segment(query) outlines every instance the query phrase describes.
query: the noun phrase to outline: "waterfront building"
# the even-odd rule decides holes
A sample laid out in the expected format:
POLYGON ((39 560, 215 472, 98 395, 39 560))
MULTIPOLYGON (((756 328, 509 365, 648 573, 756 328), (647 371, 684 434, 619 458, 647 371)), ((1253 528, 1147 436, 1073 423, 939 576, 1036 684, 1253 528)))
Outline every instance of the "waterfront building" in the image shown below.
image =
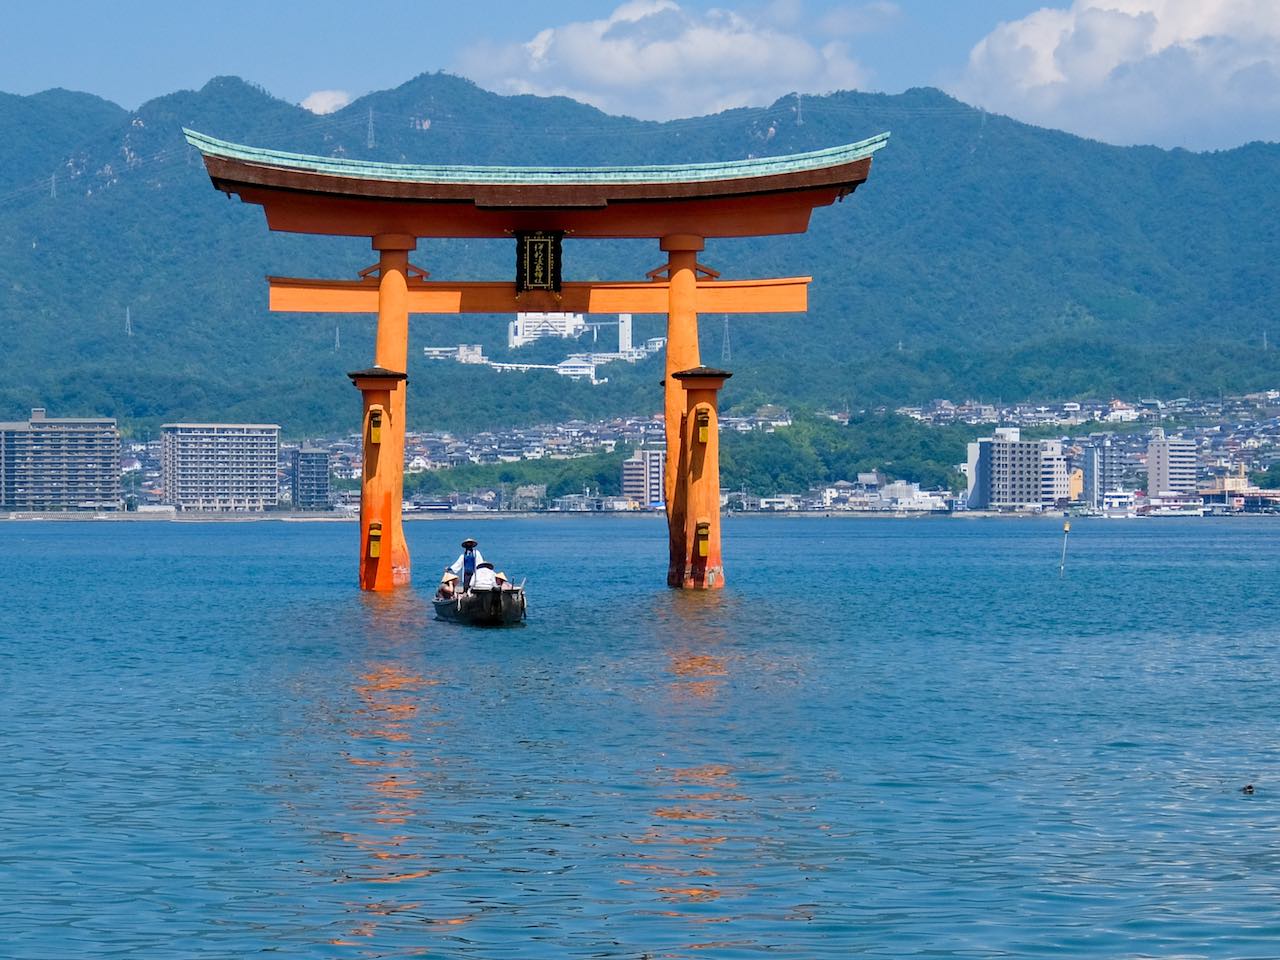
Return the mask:
POLYGON ((1043 506, 1050 507, 1064 504, 1070 499, 1069 490, 1069 481, 1066 460, 1061 441, 1056 440, 1041 440, 1039 445, 1041 488, 1039 501, 1043 506))
POLYGON ((969 479, 968 505, 970 509, 990 510, 1027 509, 1037 508, 1041 505, 1042 483, 1039 440, 1021 440, 1019 428, 997 428, 992 437, 981 438, 968 445, 969 459, 967 474, 969 479))
POLYGON ((1110 434, 1099 436, 1083 448, 1081 462, 1083 473, 1082 501, 1088 506, 1097 509, 1102 509, 1104 494, 1122 490, 1124 473, 1124 451, 1110 434))
POLYGON ((1081 468, 1077 467, 1069 470, 1068 477, 1068 500, 1072 502, 1078 502, 1082 500, 1084 482, 1083 481, 1083 472, 1081 468))
POLYGON ((882 510, 892 510, 896 512, 944 512, 947 506, 943 498, 935 493, 921 491, 918 483, 902 481, 895 481, 884 484, 880 489, 878 508, 882 510))
POLYGON ((180 510, 236 511, 260 511, 275 507, 278 501, 277 481, 280 426, 273 424, 173 423, 162 426, 162 481, 165 501, 180 510))
POLYGON ((968 445, 968 460, 962 471, 968 480, 967 504, 970 509, 991 510, 1033 510, 1060 505, 1069 498, 1068 474, 1065 454, 1061 442, 1056 440, 1022 440, 1019 428, 997 428, 992 437, 981 438, 968 445))
POLYGON ((622 495, 646 507, 658 507, 664 502, 664 478, 666 459, 666 451, 662 449, 643 448, 635 451, 631 457, 622 463, 622 495))
POLYGON ((1134 492, 1118 490, 1120 491, 1108 491, 1103 494, 1101 506, 1102 516, 1109 518, 1132 518, 1137 516, 1136 507, 1136 498, 1134 492))
POLYGON ((326 510, 330 508, 330 459, 328 450, 306 447, 292 450, 292 485, 291 490, 293 506, 297 509, 308 510, 326 510))
POLYGON ((0 508, 13 511, 78 510, 104 511, 121 509, 123 505, 120 480, 120 441, 116 420, 108 418, 49 418, 44 408, 34 408, 28 421, 0 423, 0 508))
POLYGON ((1162 429, 1156 428, 1148 445, 1147 454, 1148 497, 1169 493, 1195 494, 1197 488, 1197 473, 1196 446, 1194 441, 1177 438, 1166 438, 1162 429))

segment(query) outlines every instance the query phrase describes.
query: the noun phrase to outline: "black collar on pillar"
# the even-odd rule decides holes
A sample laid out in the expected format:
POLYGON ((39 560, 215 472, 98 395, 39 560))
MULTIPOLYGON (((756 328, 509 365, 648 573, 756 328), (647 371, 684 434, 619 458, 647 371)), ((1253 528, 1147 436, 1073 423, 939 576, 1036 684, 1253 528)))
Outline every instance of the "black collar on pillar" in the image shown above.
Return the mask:
POLYGON ((376 365, 364 370, 354 371, 347 374, 352 381, 357 384, 361 381, 378 380, 391 382, 408 380, 407 373, 394 371, 376 365))

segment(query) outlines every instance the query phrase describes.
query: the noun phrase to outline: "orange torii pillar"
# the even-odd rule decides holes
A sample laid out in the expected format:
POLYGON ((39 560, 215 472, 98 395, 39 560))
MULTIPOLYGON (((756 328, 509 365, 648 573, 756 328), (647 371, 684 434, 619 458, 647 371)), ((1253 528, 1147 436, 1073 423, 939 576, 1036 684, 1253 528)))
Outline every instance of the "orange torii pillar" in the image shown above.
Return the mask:
POLYGON ((721 552, 718 411, 718 394, 731 372, 705 367, 697 367, 672 373, 684 393, 681 442, 678 450, 675 500, 672 505, 670 524, 672 554, 668 577, 668 586, 689 589, 717 589, 725 586, 721 552), (676 556, 677 539, 682 551, 676 556))
POLYGON ((689 545, 682 509, 688 500, 687 477, 679 468, 684 442, 685 396, 675 379, 675 373, 700 366, 697 316, 697 255, 704 247, 704 238, 695 235, 677 234, 662 237, 659 247, 667 253, 668 298, 667 342, 665 351, 664 406, 666 449, 667 453, 664 476, 664 491, 669 537, 668 586, 684 587, 689 545))
POLYGON ((405 431, 402 416, 396 412, 395 397, 404 395, 407 374, 376 366, 347 374, 362 394, 363 404, 362 433, 362 473, 359 529, 360 545, 359 581, 361 589, 372 591, 389 591, 408 581, 408 554, 404 542, 401 515, 405 431), (403 566, 398 565, 397 546, 402 549, 403 566))
MULTIPOLYGON (((676 464, 681 440, 681 422, 684 411, 684 396, 672 379, 675 372, 696 367, 700 364, 699 354, 697 300, 697 255, 704 247, 703 237, 681 234, 662 237, 660 245, 662 250, 668 253, 668 307, 667 340, 665 353, 664 408, 667 455, 664 483, 664 492, 670 524, 677 480, 676 464)), ((673 526, 672 556, 674 561, 676 551, 673 526)))
POLYGON ((357 382, 365 397, 364 470, 361 503, 361 553, 359 577, 362 589, 382 591, 410 583, 412 566, 402 523, 403 478, 407 412, 407 374, 409 315, 408 286, 408 253, 417 247, 417 237, 403 234, 379 234, 372 237, 372 247, 379 252, 378 273, 378 317, 375 345, 375 368, 391 374, 380 380, 365 376, 363 382, 381 382, 386 393, 380 442, 372 442, 370 391, 357 382), (370 555, 370 523, 377 517, 381 541, 378 557, 370 555), (371 459, 375 468, 375 476, 370 474, 371 459))

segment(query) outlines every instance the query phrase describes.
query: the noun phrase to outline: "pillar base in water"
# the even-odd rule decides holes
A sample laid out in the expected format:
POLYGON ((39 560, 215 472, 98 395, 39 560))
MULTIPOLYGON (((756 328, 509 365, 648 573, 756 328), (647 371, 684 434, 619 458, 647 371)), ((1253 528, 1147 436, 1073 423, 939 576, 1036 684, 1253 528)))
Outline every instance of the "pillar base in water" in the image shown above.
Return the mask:
POLYGON ((719 463, 718 454, 718 394, 726 379, 732 375, 728 371, 700 366, 672 373, 672 378, 684 391, 684 404, 679 426, 680 443, 669 515, 669 555, 668 586, 684 589, 721 589, 725 582, 721 552, 719 463))
POLYGON ((719 589, 724 587, 724 575, 722 566, 695 565, 691 566, 675 565, 669 566, 668 577, 668 587, 680 589, 719 589))
POLYGON ((410 583, 410 562, 402 524, 404 424, 396 409, 403 409, 403 396, 406 374, 376 366, 348 374, 362 394, 363 407, 362 430, 362 472, 359 532, 360 543, 359 584, 362 590, 384 592, 410 583))

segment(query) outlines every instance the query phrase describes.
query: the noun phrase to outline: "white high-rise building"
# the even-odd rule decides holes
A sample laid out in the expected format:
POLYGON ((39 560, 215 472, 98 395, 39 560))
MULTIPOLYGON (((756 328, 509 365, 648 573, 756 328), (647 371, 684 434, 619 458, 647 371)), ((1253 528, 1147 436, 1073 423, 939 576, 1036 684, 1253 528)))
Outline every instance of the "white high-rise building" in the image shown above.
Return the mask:
POLYGON ((1165 438, 1162 428, 1156 428, 1148 445, 1147 455, 1148 497, 1169 493, 1195 494, 1197 489, 1197 471, 1196 448, 1194 441, 1176 438, 1165 438))
POLYGON ((181 510, 240 511, 261 511, 278 504, 279 426, 274 424, 230 424, 187 423, 162 425, 161 463, 164 499, 181 510))
POLYGON ((619 341, 618 350, 619 354, 628 354, 632 349, 632 314, 626 313, 618 314, 618 337, 619 341))
POLYGON ((1057 505, 1069 499, 1069 489, 1067 464, 1061 441, 1055 440, 1040 440, 1041 504, 1048 507, 1057 505))

